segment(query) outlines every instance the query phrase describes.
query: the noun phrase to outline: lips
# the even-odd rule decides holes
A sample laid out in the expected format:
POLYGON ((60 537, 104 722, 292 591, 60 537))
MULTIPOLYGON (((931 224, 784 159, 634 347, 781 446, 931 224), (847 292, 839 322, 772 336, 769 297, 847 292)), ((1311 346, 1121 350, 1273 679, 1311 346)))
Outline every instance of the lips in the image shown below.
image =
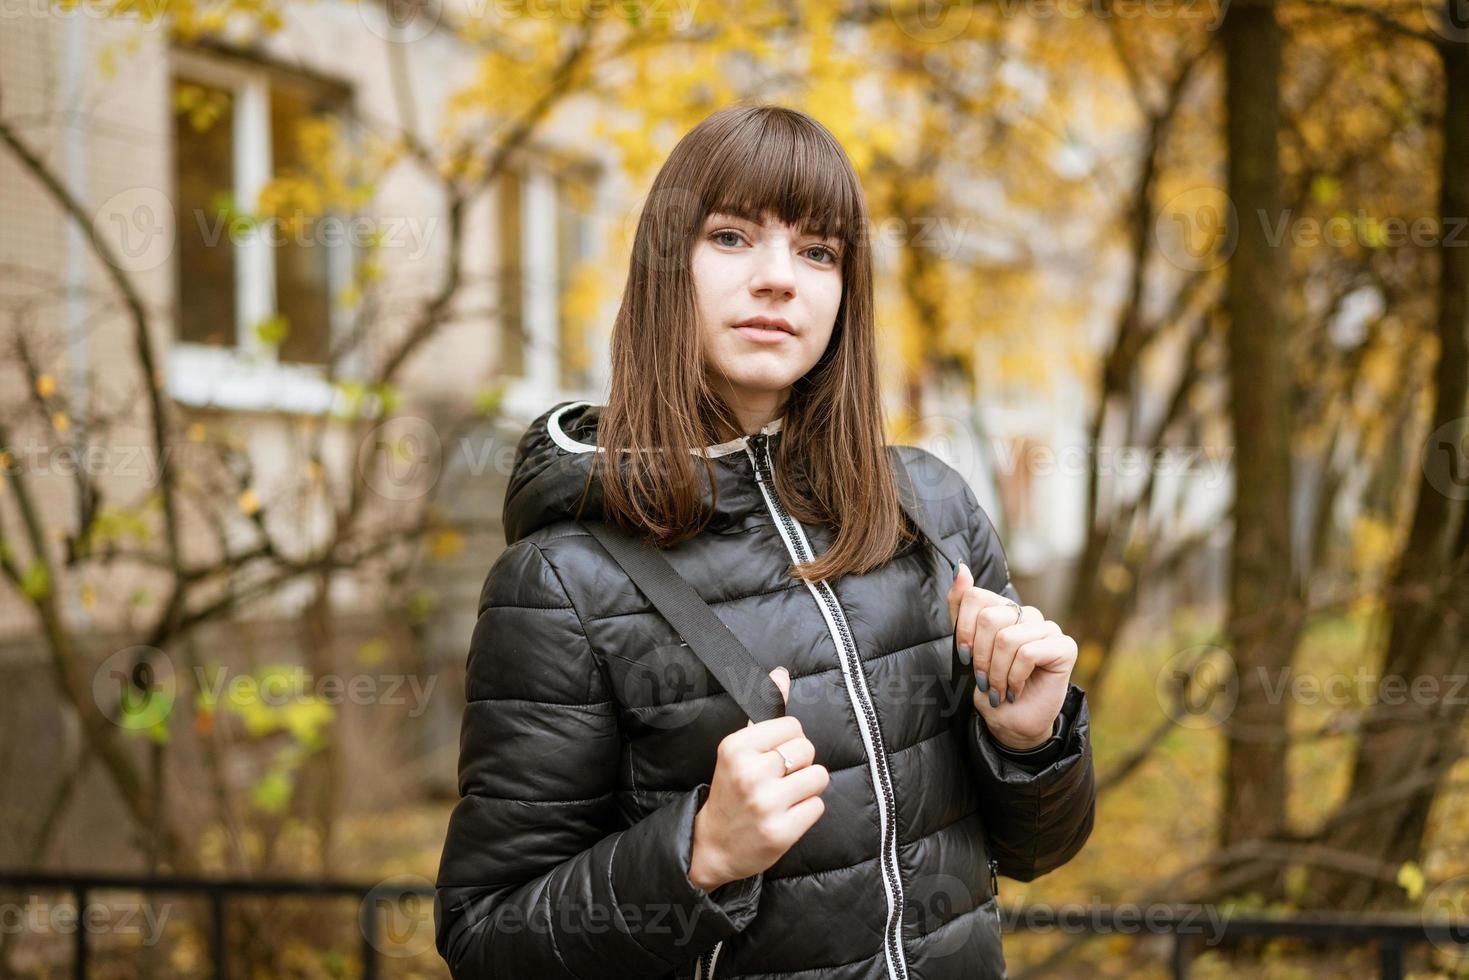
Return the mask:
POLYGON ((767 330, 778 330, 788 334, 794 335, 795 331, 787 320, 777 317, 758 316, 743 320, 735 324, 735 328, 746 327, 757 328, 767 330))

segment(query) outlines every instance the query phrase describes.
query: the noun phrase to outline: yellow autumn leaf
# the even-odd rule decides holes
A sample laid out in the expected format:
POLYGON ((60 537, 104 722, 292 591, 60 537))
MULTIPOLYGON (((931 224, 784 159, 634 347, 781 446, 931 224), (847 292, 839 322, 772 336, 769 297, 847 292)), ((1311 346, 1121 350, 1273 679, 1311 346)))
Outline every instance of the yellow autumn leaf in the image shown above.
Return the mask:
POLYGON ((53 427, 59 432, 67 432, 70 427, 69 417, 64 413, 58 412, 53 415, 52 421, 53 427))
POLYGON ((49 397, 55 392, 56 384, 54 376, 47 374, 42 374, 37 377, 35 384, 36 391, 40 397, 45 398, 49 397))
POLYGON ((257 493, 252 489, 246 489, 239 495, 238 504, 242 512, 248 515, 253 515, 259 511, 261 505, 257 493))
POLYGON ((1399 868, 1396 878, 1396 883, 1405 890, 1410 901, 1416 901, 1422 894, 1425 882, 1425 877, 1420 867, 1415 862, 1407 861, 1399 868))

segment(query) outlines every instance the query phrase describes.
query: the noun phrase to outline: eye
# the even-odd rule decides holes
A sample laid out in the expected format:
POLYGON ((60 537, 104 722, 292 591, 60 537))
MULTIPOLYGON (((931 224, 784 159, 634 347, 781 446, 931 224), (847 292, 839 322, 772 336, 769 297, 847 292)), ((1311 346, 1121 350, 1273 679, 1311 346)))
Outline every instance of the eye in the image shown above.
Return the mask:
POLYGON ((713 232, 710 236, 710 238, 720 244, 727 244, 732 247, 738 244, 743 237, 739 232, 728 229, 724 229, 713 232), (731 236, 737 240, 733 242, 720 241, 726 236, 731 236))
POLYGON ((822 253, 827 257, 827 264, 835 264, 839 261, 839 257, 835 251, 826 246, 819 245, 810 247, 807 251, 809 252, 814 251, 822 253))

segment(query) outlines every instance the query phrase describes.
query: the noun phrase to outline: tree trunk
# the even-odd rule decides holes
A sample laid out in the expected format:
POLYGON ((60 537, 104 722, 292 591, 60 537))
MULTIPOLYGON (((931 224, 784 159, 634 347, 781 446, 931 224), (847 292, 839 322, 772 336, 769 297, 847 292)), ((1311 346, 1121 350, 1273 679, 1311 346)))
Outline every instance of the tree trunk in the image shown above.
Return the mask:
MULTIPOLYGON (((1229 324, 1230 411, 1236 445, 1235 487, 1227 633, 1238 673, 1238 702, 1225 724, 1226 746, 1224 799, 1219 831, 1220 845, 1228 848, 1249 840, 1277 838, 1285 829, 1286 786, 1286 701, 1268 696, 1292 657, 1299 628, 1290 569, 1290 458, 1285 325, 1281 301, 1283 281, 1279 250, 1265 235, 1281 208, 1278 150, 1278 92, 1282 39, 1272 0, 1235 0, 1224 21, 1229 196, 1236 209, 1237 243, 1229 266, 1226 302, 1229 324)), ((1240 878, 1237 869, 1228 869, 1231 879, 1244 882, 1238 890, 1278 894, 1279 869, 1263 864, 1256 876, 1240 878)))

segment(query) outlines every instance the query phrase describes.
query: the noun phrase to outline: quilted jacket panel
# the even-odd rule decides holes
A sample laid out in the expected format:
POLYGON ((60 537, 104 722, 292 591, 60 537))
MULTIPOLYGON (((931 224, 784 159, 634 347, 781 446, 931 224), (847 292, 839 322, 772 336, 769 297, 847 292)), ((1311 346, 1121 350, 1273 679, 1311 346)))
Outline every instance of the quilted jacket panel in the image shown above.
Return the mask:
MULTIPOLYGON (((956 663, 945 598, 954 571, 920 541, 874 571, 812 586, 787 577, 793 547, 819 553, 831 543, 830 529, 795 524, 757 479, 760 454, 779 445, 779 426, 708 449, 718 478, 713 521, 703 533, 663 553, 767 671, 784 664, 792 675, 789 705, 831 775, 822 818, 769 870, 706 893, 687 879, 694 816, 707 796, 719 741, 748 721, 738 706, 576 517, 595 447, 597 406, 563 402, 534 421, 519 443, 504 512, 507 544, 485 578, 469 650, 459 769, 460 800, 451 817, 437 879, 436 940, 453 976, 515 980, 743 977, 753 980, 940 980, 1007 976, 990 871, 1027 881, 1068 861, 1085 844, 1094 819, 1094 778, 1085 692, 1071 685, 1051 746, 1041 753, 1011 753, 992 739, 975 709, 942 685, 956 663)), ((933 455, 912 446, 898 451, 948 552, 964 556, 979 585, 1018 600, 996 531, 961 476, 933 455)), ((599 503, 593 486, 579 520, 596 520, 599 503)))

